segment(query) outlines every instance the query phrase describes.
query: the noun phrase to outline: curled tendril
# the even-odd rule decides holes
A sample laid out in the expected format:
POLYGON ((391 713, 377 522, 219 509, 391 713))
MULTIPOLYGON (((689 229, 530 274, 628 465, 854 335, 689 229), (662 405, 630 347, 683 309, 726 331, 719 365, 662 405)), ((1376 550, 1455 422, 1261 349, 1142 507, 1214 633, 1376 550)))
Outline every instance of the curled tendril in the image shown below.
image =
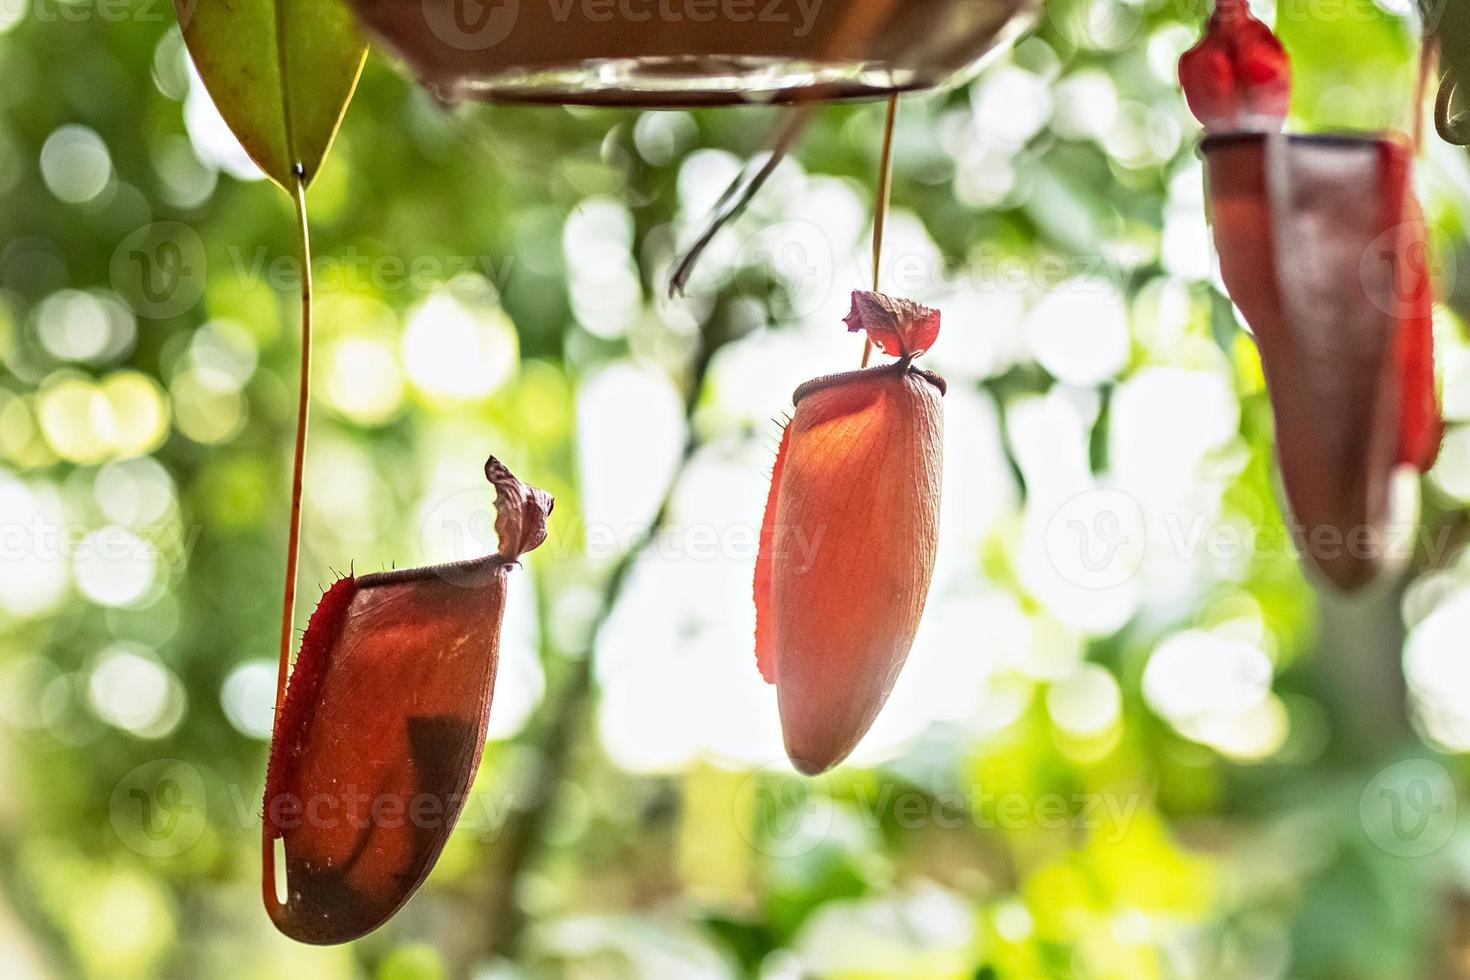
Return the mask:
POLYGON ((1470 145, 1470 111, 1463 107, 1458 83, 1451 75, 1447 74, 1442 77, 1435 108, 1435 126, 1440 137, 1447 142, 1456 145, 1470 145))

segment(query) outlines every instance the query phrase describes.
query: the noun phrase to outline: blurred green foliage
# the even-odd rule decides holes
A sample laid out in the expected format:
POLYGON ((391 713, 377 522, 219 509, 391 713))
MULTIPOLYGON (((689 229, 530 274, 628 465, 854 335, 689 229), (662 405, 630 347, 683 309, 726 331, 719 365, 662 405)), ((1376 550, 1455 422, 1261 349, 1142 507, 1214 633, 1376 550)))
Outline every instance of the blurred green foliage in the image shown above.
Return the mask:
MULTIPOLYGON (((479 783, 489 820, 456 834, 424 892, 387 927, 346 949, 304 949, 275 935, 258 905, 258 802, 267 749, 258 708, 272 670, 285 524, 297 341, 291 212, 283 195, 210 159, 209 120, 168 10, 40 0, 0 15, 0 505, 62 536, 118 527, 134 535, 119 567, 20 548, 0 594, 0 948, 19 976, 436 976, 1411 977, 1452 970, 1465 838, 1457 832, 1426 853, 1376 844, 1363 799, 1395 759, 1458 780, 1459 760, 1430 761, 1397 704, 1400 589, 1353 609, 1316 595, 1284 549, 1255 553, 1180 600, 1095 632, 1061 627, 1024 574, 1022 507, 1006 513, 966 559, 976 589, 1005 594, 1037 629, 1023 653, 1038 659, 1064 636, 1117 690, 1117 717, 1099 734, 1067 731, 1043 669, 1014 668, 1015 709, 990 728, 937 723, 905 754, 806 784, 786 771, 702 758, 648 773, 617 765, 598 726, 597 690, 575 723, 569 770, 538 855, 514 895, 529 924, 513 957, 499 956, 488 915, 505 846, 496 819, 528 807, 558 696, 587 653, 609 562, 589 558, 579 396, 601 369, 628 362, 684 384, 700 331, 740 347, 797 332, 792 287, 749 253, 719 260, 682 305, 662 299, 669 260, 721 186, 689 186, 760 150, 775 113, 759 107, 692 113, 440 106, 375 55, 310 200, 318 265, 318 363, 302 592, 344 570, 424 561, 424 499, 472 481, 487 450, 559 499, 553 540, 525 564, 546 705, 487 751, 479 783), (1181 730, 1147 694, 1145 672, 1168 637, 1255 622, 1283 729, 1263 751, 1181 730), (120 245, 154 222, 178 222, 202 248, 198 301, 151 316, 128 312, 120 245), (602 329, 599 290, 565 231, 572 216, 610 200, 625 206, 636 296, 620 330, 602 329), (413 330, 450 322, 478 353, 413 330), (126 562, 140 539, 150 557, 142 571, 126 562)), ((1225 377, 1240 416, 1221 449, 1223 518, 1282 542, 1267 403, 1253 349, 1208 276, 1171 257, 1170 230, 1200 213, 1193 131, 1171 73, 1203 13, 1198 4, 1048 0, 1040 27, 970 87, 906 99, 899 124, 895 206, 916 218, 950 273, 1014 261, 1038 303, 1050 268, 1111 270, 1128 307, 1125 366, 1095 385, 1099 417, 1084 433, 1092 469, 1108 469, 1121 382, 1163 365, 1225 377)), ((1296 122, 1307 128, 1407 126, 1416 58, 1415 28, 1379 4, 1313 2, 1281 5, 1280 29, 1297 65, 1296 122)), ((842 105, 819 111, 798 152, 801 175, 833 178, 866 210, 878 157, 879 107, 842 105)), ((1074 396, 1036 358, 1020 357, 964 382, 998 409, 997 436, 1047 393, 1074 396)), ((1443 252, 1455 258, 1470 186, 1462 157, 1432 149, 1422 181, 1443 252)), ((695 441, 717 448, 769 440, 716 370, 693 415, 695 441)), ((1462 505, 1448 478, 1424 491, 1425 521, 1451 521, 1462 505)), ((1438 597, 1464 585, 1457 554, 1426 576, 1438 597)), ((1458 292, 1441 312, 1442 344, 1460 353, 1458 292)), ((744 232, 781 217, 757 203, 744 232)), ((1027 475, 1009 444, 1005 478, 1027 475)))

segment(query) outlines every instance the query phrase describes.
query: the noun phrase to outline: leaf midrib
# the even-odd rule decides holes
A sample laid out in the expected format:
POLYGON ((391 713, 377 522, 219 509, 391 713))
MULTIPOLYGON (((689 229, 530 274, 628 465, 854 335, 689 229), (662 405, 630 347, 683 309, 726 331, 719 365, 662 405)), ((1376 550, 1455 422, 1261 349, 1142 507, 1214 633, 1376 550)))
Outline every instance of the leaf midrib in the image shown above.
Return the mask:
POLYGON ((272 0, 272 8, 275 26, 277 70, 280 81, 280 94, 284 142, 287 158, 288 173, 304 184, 303 165, 295 146, 291 108, 289 60, 287 55, 284 4, 285 0, 272 0))

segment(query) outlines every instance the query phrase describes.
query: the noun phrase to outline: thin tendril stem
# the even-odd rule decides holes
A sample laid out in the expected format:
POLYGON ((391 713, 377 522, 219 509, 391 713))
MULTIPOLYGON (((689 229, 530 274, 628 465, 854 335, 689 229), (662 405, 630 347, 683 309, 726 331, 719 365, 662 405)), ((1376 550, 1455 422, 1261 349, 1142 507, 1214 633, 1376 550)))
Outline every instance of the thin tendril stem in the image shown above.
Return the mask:
MULTIPOLYGON (((891 196, 893 153, 893 140, 898 108, 898 97, 896 93, 888 98, 876 196, 873 227, 872 254, 872 290, 876 293, 879 289, 881 259, 885 224, 891 196)), ((871 357, 873 345, 871 339, 865 339, 861 367, 867 367, 871 357)))
POLYGON ((304 179, 298 176, 294 195, 301 259, 301 298, 300 365, 291 493, 275 711, 278 718, 284 701, 292 644, 298 572, 304 468, 308 426, 308 410, 310 393, 312 285, 311 260, 304 179))

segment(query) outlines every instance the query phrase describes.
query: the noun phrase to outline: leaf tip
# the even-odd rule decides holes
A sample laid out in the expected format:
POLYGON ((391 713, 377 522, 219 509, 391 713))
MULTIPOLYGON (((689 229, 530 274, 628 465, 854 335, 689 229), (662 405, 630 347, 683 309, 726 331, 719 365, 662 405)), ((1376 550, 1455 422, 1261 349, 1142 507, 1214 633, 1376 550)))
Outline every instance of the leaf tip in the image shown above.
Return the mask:
POLYGON ((485 477, 496 489, 496 530, 499 540, 498 556, 508 561, 515 561, 522 555, 538 547, 547 537, 547 521, 554 507, 554 499, 551 495, 520 480, 496 457, 491 455, 485 465, 485 477))
POLYGON ((854 290, 851 296, 851 308, 844 320, 850 332, 866 332, 870 340, 887 355, 908 358, 918 357, 929 349, 937 337, 940 326, 940 314, 938 310, 907 299, 892 297, 874 291, 854 290))

